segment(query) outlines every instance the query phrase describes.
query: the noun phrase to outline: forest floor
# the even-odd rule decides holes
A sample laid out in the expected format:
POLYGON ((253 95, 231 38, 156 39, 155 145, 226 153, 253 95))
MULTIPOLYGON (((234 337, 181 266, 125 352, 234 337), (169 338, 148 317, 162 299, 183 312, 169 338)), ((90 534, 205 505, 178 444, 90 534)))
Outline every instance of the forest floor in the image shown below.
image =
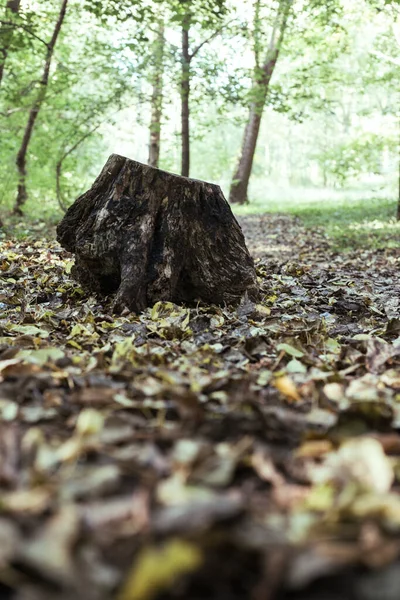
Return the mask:
POLYGON ((311 228, 322 227, 329 237, 331 246, 334 250, 350 250, 356 247, 375 249, 400 247, 400 222, 396 219, 397 201, 392 194, 375 192, 372 195, 360 190, 351 192, 351 190, 334 191, 322 190, 317 191, 296 189, 291 191, 290 196, 287 191, 283 196, 277 192, 267 199, 255 201, 239 207, 239 214, 248 215, 264 213, 284 213, 299 217, 305 226, 311 228))
POLYGON ((240 217, 250 250, 255 258, 262 294, 259 305, 245 301, 237 308, 200 305, 192 309, 161 302, 140 315, 115 316, 110 312, 111 301, 89 296, 69 277, 73 258, 52 241, 4 239, 0 246, 0 598, 14 600, 242 600, 399 600, 400 580, 400 249, 358 249, 338 254, 321 229, 307 229, 293 216, 261 215, 240 217))

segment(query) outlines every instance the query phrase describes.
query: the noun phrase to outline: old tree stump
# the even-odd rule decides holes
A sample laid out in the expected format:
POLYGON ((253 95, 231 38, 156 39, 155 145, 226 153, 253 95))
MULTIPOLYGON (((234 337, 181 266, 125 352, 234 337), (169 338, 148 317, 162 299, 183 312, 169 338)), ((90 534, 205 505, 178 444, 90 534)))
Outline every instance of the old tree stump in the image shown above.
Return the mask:
POLYGON ((105 294, 116 292, 114 310, 121 310, 125 307, 138 312, 160 300, 189 303, 201 300, 208 303, 238 303, 245 292, 254 300, 258 290, 253 262, 246 247, 243 234, 220 188, 216 185, 175 175, 134 161, 118 155, 111 155, 92 187, 75 201, 59 224, 57 230, 57 239, 65 249, 75 254, 75 265, 71 273, 84 287, 92 291, 105 294))

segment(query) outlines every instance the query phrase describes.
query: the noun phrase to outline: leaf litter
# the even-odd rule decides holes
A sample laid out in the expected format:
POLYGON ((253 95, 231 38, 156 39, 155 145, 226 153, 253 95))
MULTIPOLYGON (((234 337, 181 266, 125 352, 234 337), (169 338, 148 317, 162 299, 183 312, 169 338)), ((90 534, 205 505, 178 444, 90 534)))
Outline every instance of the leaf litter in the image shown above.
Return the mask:
POLYGON ((249 248, 255 258, 262 295, 257 305, 244 298, 239 308, 201 305, 189 308, 160 301, 141 315, 112 315, 110 300, 87 295, 70 277, 71 256, 50 240, 3 240, 0 249, 0 597, 19 600, 76 599, 95 600, 240 599, 353 599, 398 598, 400 542, 400 254, 398 250, 334 252, 323 232, 306 230, 294 218, 267 215, 241 218, 249 248))

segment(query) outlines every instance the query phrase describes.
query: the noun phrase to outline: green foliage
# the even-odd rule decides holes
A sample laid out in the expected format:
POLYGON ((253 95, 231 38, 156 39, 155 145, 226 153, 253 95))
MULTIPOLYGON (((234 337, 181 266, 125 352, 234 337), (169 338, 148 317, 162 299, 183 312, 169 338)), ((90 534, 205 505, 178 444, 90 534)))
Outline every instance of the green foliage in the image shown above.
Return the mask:
POLYGON ((225 16, 228 10, 226 0, 164 0, 171 13, 171 22, 176 23, 181 26, 185 24, 195 25, 199 25, 204 29, 209 29, 214 27, 216 23, 220 23, 222 18, 225 16))
POLYGON ((397 146, 397 140, 389 138, 385 139, 375 133, 361 135, 350 141, 327 149, 317 155, 318 160, 329 175, 332 175, 335 181, 342 187, 347 183, 349 179, 354 178, 362 174, 371 174, 380 175, 382 172, 382 152, 391 150, 395 151, 397 146))
MULTIPOLYGON (((32 213, 55 211, 57 207, 55 173, 57 164, 62 160, 60 180, 62 199, 67 204, 88 186, 109 153, 116 150, 146 161, 155 40, 160 19, 165 21, 166 43, 164 62, 164 114, 161 124, 161 165, 174 171, 179 169, 179 80, 181 73, 180 42, 182 25, 190 25, 191 51, 201 47, 191 64, 191 132, 193 176, 215 180, 225 185, 231 179, 250 100, 256 101, 259 90, 252 87, 254 48, 267 49, 277 4, 259 0, 260 20, 255 28, 254 1, 171 0, 87 1, 70 0, 66 19, 56 50, 46 98, 35 128, 28 156, 28 180, 32 213)), ((279 181, 279 185, 344 187, 371 185, 393 190, 398 149, 397 130, 398 98, 392 91, 399 78, 400 48, 393 25, 399 11, 399 3, 382 0, 355 0, 351 5, 341 0, 295 2, 287 33, 266 101, 267 105, 254 162, 253 181, 255 188, 264 188, 279 181)), ((4 210, 12 206, 17 182, 15 160, 28 112, 37 93, 46 47, 60 4, 59 0, 36 4, 24 0, 18 14, 5 17, 6 0, 1 4, 0 21, 0 49, 7 41, 8 51, 0 93, 0 204, 4 210)))
MULTIPOLYGON (((28 170, 32 201, 50 202, 55 206, 55 168, 62 155, 104 121, 109 121, 123 105, 146 58, 145 53, 140 56, 132 51, 131 32, 121 29, 119 39, 115 41, 112 31, 98 36, 96 18, 91 12, 83 11, 78 2, 71 2, 60 40, 56 48, 55 58, 44 105, 39 117, 30 148, 28 170), (74 30, 79 20, 82 35, 76 37, 74 30), (114 67, 118 60, 118 70, 114 67)), ((28 34, 29 45, 16 45, 19 36, 13 38, 6 64, 6 76, 0 91, 0 133, 5 142, 1 147, 3 157, 0 167, 0 183, 3 206, 11 207, 15 193, 16 179, 12 166, 20 141, 27 114, 34 99, 38 80, 46 49, 43 43, 28 34)), ((93 176, 93 159, 92 152, 102 148, 101 138, 97 133, 97 149, 94 143, 96 136, 94 132, 93 138, 68 157, 65 171, 61 177, 65 196, 72 198, 85 187, 93 176)), ((43 10, 29 16, 33 31, 43 39, 49 38, 50 25, 56 16, 57 2, 52 2, 43 10)), ((26 22, 28 16, 22 14, 21 19, 26 22)))

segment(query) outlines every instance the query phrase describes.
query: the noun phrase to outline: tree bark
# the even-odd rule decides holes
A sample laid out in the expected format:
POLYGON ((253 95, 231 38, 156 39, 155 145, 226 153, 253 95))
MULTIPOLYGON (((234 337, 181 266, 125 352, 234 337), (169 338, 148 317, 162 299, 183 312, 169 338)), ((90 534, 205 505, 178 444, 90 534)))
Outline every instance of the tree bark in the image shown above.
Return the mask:
POLYGON ((263 94, 263 99, 259 102, 253 103, 250 108, 248 121, 246 126, 242 144, 241 156, 234 175, 231 186, 229 200, 232 203, 238 203, 242 204, 247 202, 247 192, 259 133, 263 109, 265 103, 266 93, 260 86, 258 91, 263 94))
POLYGON ((117 155, 112 155, 89 191, 75 201, 57 227, 57 237, 62 246, 75 254, 76 261, 72 274, 89 291, 106 294, 116 292, 113 310, 120 311, 126 307, 138 313, 158 301, 195 303, 200 300, 210 303, 238 303, 245 292, 252 299, 257 298, 258 290, 254 265, 246 247, 242 231, 220 189, 216 185, 171 174, 117 155))
POLYGON ((150 132, 149 155, 148 164, 154 167, 158 167, 159 165, 161 134, 161 125, 163 101, 163 82, 164 60, 165 38, 164 32, 165 28, 163 20, 159 25, 159 32, 155 43, 154 60, 154 71, 152 79, 151 119, 150 128, 150 132))
POLYGON ((396 216, 398 221, 400 221, 400 158, 399 156, 398 173, 398 190, 397 209, 397 214, 396 216))
MULTIPOLYGON (((273 30, 269 47, 266 58, 262 66, 258 65, 259 39, 255 43, 255 55, 256 63, 253 86, 253 100, 250 107, 248 120, 245 128, 240 157, 232 180, 229 199, 231 203, 243 204, 247 202, 248 189, 262 117, 271 79, 273 74, 282 44, 292 2, 291 0, 280 0, 276 21, 273 30), (275 39, 278 34, 278 40, 275 39)), ((255 22, 255 32, 259 35, 259 24, 255 22)), ((259 18, 259 11, 256 9, 256 19, 259 18)))
MULTIPOLYGON (((0 31, 1 36, 0 57, 0 85, 1 85, 4 73, 4 69, 12 39, 13 34, 12 19, 10 19, 9 31, 0 31)), ((21 0, 8 0, 6 7, 6 19, 8 19, 8 14, 11 13, 11 17, 17 15, 19 11, 21 0)))
POLYGON ((190 109, 189 105, 190 89, 190 66, 191 58, 189 48, 190 15, 187 15, 183 22, 182 29, 182 54, 181 59, 182 63, 181 70, 181 124, 182 146, 182 152, 181 175, 187 177, 190 175, 190 109))
POLYGON ((27 153, 36 121, 46 95, 49 78, 50 69, 56 43, 65 17, 68 0, 62 0, 59 14, 53 32, 51 39, 47 46, 47 52, 41 79, 39 83, 40 87, 36 98, 30 111, 20 148, 17 155, 16 161, 19 177, 17 195, 14 207, 14 214, 22 215, 22 207, 25 203, 28 197, 26 185, 26 174, 27 176, 26 165, 27 153))
MULTIPOLYGON (((399 136, 399 140, 398 161, 398 188, 397 193, 398 191, 397 204, 397 210, 396 217, 399 222, 400 220, 400 134, 399 136)), ((400 114, 399 116, 399 135, 400 133, 400 114)))
MULTIPOLYGON (((205 39, 196 47, 190 53, 190 31, 192 19, 192 15, 189 8, 187 8, 182 21, 181 69, 181 132, 182 148, 181 175, 188 177, 190 173, 190 102, 191 80, 191 62, 205 45, 210 42, 221 33, 221 32, 229 23, 217 28, 210 36, 205 39)), ((181 0, 187 2, 189 0, 181 0)))

